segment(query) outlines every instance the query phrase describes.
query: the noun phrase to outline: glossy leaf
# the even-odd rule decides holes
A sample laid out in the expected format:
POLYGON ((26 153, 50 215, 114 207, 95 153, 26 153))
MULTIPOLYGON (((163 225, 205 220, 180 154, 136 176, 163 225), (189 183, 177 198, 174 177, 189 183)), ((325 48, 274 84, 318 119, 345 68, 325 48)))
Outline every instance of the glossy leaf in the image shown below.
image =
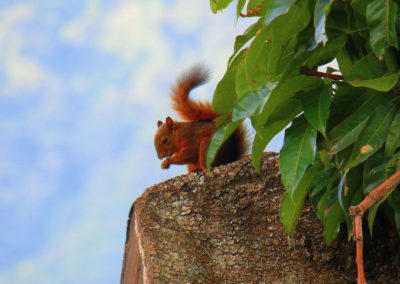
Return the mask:
POLYGON ((308 91, 317 88, 321 87, 324 85, 321 79, 322 78, 301 75, 289 79, 278 84, 271 94, 267 99, 265 105, 261 111, 260 115, 254 118, 254 123, 255 127, 262 126, 266 124, 269 118, 274 112, 279 110, 289 99, 295 96, 298 92, 303 91, 308 91))
POLYGON ((341 223, 344 219, 343 211, 337 199, 336 188, 339 181, 339 177, 337 172, 334 168, 326 169, 324 168, 315 175, 310 187, 311 189, 311 203, 318 217, 324 225, 324 237, 328 244, 332 242, 336 237, 341 223))
POLYGON ((340 228, 340 224, 344 221, 344 214, 342 209, 337 199, 332 205, 328 206, 326 210, 325 209, 324 231, 324 237, 327 243, 329 244, 336 239, 338 233, 340 228))
POLYGON ((285 193, 283 200, 280 206, 279 213, 280 219, 287 232, 290 234, 293 234, 299 218, 302 212, 304 205, 304 201, 309 187, 313 178, 315 171, 308 171, 304 176, 299 184, 292 194, 285 193))
MULTIPOLYGON (((215 154, 221 144, 245 118, 249 118, 256 133, 253 142, 253 165, 259 170, 262 153, 270 141, 287 126, 284 144, 280 154, 281 178, 286 190, 280 211, 281 220, 288 232, 293 232, 302 208, 305 196, 309 193, 312 206, 324 227, 324 237, 328 243, 335 239, 341 224, 345 221, 351 234, 352 220, 348 213, 349 206, 359 203, 364 195, 384 179, 400 168, 400 119, 397 90, 400 85, 400 61, 397 38, 399 34, 398 4, 393 0, 349 1, 317 0, 313 1, 239 0, 236 7, 237 15, 246 8, 248 15, 260 17, 243 34, 236 37, 233 54, 229 60, 228 68, 215 100, 222 115, 216 122, 218 126, 225 125, 216 133, 210 149, 215 154), (301 74, 300 66, 304 66, 316 70, 333 59, 337 60, 340 72, 345 80, 334 80, 301 74), (317 172, 310 182, 307 176, 312 168, 317 172)), ((400 234, 400 195, 396 190, 388 198, 388 203, 394 211, 385 210, 395 222, 400 234)), ((368 221, 371 230, 380 204, 368 209, 368 221)), ((213 1, 221 8, 231 1, 213 1)), ((327 73, 333 72, 328 68, 327 73)))
POLYGON ((237 5, 236 12, 236 16, 238 19, 245 5, 247 0, 238 0, 237 5))
POLYGON ((260 7, 260 9, 262 5, 265 0, 249 0, 247 6, 247 11, 252 10, 255 8, 260 7))
MULTIPOLYGON (((386 175, 386 161, 383 154, 383 151, 379 151, 366 161, 364 165, 363 182, 363 191, 365 195, 367 194, 386 180, 387 176, 386 175)), ((378 210, 380 206, 384 200, 381 200, 370 208, 368 211, 368 223, 371 235, 372 234, 373 224, 378 210)))
POLYGON ((244 65, 245 65, 245 60, 241 60, 241 61, 238 67, 236 75, 236 80, 235 84, 237 96, 240 97, 247 93, 251 91, 255 92, 257 88, 254 85, 249 79, 246 73, 244 65))
POLYGON ((222 79, 221 79, 216 87, 213 97, 212 105, 215 112, 222 114, 231 111, 237 99, 236 90, 236 75, 240 63, 244 54, 241 52, 235 59, 230 66, 229 66, 222 79))
POLYGON ((365 80, 359 78, 348 82, 350 83, 350 84, 356 87, 366 87, 381 91, 387 91, 393 88, 395 84, 399 81, 400 72, 396 72, 398 73, 387 74, 378 78, 365 80))
POLYGON ((316 143, 316 130, 310 126, 304 116, 300 116, 293 121, 291 126, 285 131, 284 143, 280 153, 280 169, 282 182, 287 192, 292 195, 306 171, 307 167, 313 163, 315 157, 316 143))
POLYGON ((398 7, 393 0, 375 0, 373 1, 368 1, 366 12, 366 17, 368 25, 370 32, 370 43, 373 50, 377 57, 383 56, 386 47, 392 46, 398 48, 396 24, 397 11, 398 7))
POLYGON ((294 37, 307 26, 311 18, 311 14, 309 10, 310 0, 304 0, 296 3, 292 5, 288 13, 277 18, 259 32, 249 47, 245 65, 246 71, 250 79, 260 84, 262 84, 275 79, 279 74, 278 69, 283 70, 284 66, 282 66, 282 55, 288 53, 295 46, 288 44, 290 39, 294 37))
POLYGON ((340 123, 344 121, 348 117, 357 111, 363 104, 374 96, 379 95, 379 92, 371 89, 363 88, 356 88, 349 85, 343 82, 335 83, 335 93, 332 99, 330 110, 330 114, 328 119, 327 128, 327 132, 329 132, 340 123))
POLYGON ((326 64, 332 61, 342 49, 347 40, 347 36, 339 36, 327 42, 325 46, 320 45, 316 48, 305 62, 305 65, 311 68, 314 68, 314 66, 319 66, 325 64, 326 64))
POLYGON ((273 21, 276 18, 282 15, 287 13, 292 5, 294 4, 295 0, 269 0, 264 2, 263 11, 264 9, 264 24, 267 25, 273 21))
POLYGON ((333 1, 334 0, 317 0, 315 6, 314 14, 315 40, 317 44, 322 42, 324 45, 328 39, 326 33, 326 21, 330 11, 330 7, 333 1))
POLYGON ((250 117, 258 113, 265 103, 265 102, 272 92, 276 85, 275 83, 268 83, 262 88, 255 92, 251 91, 245 94, 241 97, 239 99, 235 105, 233 109, 232 117, 232 121, 235 121, 249 117, 250 117))
POLYGON ((232 1, 233 0, 210 0, 210 6, 213 13, 217 13, 217 12, 222 10, 226 8, 232 1))
POLYGON ((344 212, 346 209, 344 203, 344 195, 346 195, 345 190, 346 192, 346 181, 348 170, 349 169, 346 169, 343 174, 338 185, 338 200, 340 205, 344 212))
POLYGON ((354 64, 349 72, 346 76, 346 81, 350 81, 363 80, 378 78, 386 73, 386 69, 384 63, 377 58, 373 53, 369 53, 369 54, 365 56, 360 59, 354 64))
POLYGON ((390 127, 386 141, 385 149, 385 153, 386 157, 389 157, 393 155, 398 147, 400 147, 400 112, 397 108, 397 112, 394 118, 390 127))
POLYGON ((216 154, 222 145, 231 135, 237 128, 242 122, 242 120, 234 122, 232 122, 223 127, 220 128, 215 132, 208 148, 206 160, 207 167, 210 167, 213 160, 216 154))
POLYGON ((384 156, 382 151, 378 151, 373 155, 364 163, 363 170, 363 192, 365 195, 367 194, 387 179, 386 171, 386 166, 387 162, 384 156))
POLYGON ((338 53, 336 59, 338 63, 339 69, 340 67, 341 72, 345 77, 345 79, 352 68, 353 67, 353 63, 352 59, 349 54, 347 49, 346 48, 342 48, 338 53))
POLYGON ((228 61, 228 65, 230 65, 232 61, 236 56, 240 49, 244 47, 256 34, 259 29, 261 28, 261 24, 262 24, 261 20, 258 20, 257 22, 248 27, 242 35, 238 35, 235 40, 234 47, 234 51, 228 61))
POLYGON ((344 120, 333 128, 328 134, 328 139, 326 145, 331 153, 336 153, 340 151, 355 142, 358 137, 365 126, 371 114, 371 110, 374 110, 375 107, 381 103, 386 101, 385 97, 381 95, 375 95, 365 101, 354 113, 349 116, 344 120))
POLYGON ((326 136, 326 124, 329 113, 329 109, 332 93, 332 88, 329 84, 320 89, 316 89, 306 92, 300 96, 305 116, 311 125, 325 136, 326 136))
POLYGON ((252 162, 257 171, 260 171, 260 163, 263 151, 267 146, 271 139, 288 125, 293 119, 293 118, 299 114, 301 110, 300 101, 297 99, 290 99, 272 114, 267 121, 264 126, 256 128, 256 134, 254 138, 252 149, 252 162))
POLYGON ((395 213, 394 216, 395 221, 396 229, 399 235, 400 235, 400 191, 398 190, 393 191, 391 194, 388 198, 388 202, 389 206, 393 209, 395 213))
POLYGON ((392 122, 395 111, 395 106, 391 103, 387 103, 379 106, 375 112, 374 112, 361 133, 358 138, 354 146, 353 151, 349 158, 349 160, 345 167, 350 168, 355 166, 364 161, 378 150, 383 144, 387 135, 390 126, 392 122))
POLYGON ((377 59, 374 54, 370 53, 370 54, 364 57, 358 61, 354 64, 349 72, 345 77, 347 82, 356 87, 366 87, 381 91, 388 91, 396 84, 399 79, 400 72, 392 73, 387 73, 386 69, 385 64, 377 59))

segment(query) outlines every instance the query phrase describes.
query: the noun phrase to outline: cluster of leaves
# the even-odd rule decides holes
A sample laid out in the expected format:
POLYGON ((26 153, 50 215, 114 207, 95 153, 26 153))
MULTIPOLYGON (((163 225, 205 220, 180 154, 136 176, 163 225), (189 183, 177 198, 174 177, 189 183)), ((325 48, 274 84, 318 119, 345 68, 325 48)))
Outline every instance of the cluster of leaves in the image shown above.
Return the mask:
MULTIPOLYGON (((399 19, 400 7, 392 0, 356 1, 331 0, 237 0, 237 17, 254 16, 254 22, 243 34, 236 37, 233 53, 229 60, 226 73, 217 86, 213 99, 213 109, 222 115, 218 122, 219 128, 210 145, 207 158, 209 163, 221 145, 245 119, 249 118, 255 131, 252 152, 254 166, 259 169, 262 152, 274 136, 286 128, 283 148, 280 152, 280 167, 282 182, 286 190, 280 211, 281 220, 288 232, 293 232, 302 210, 305 198, 309 196, 314 210, 324 226, 324 236, 328 243, 335 239, 342 223, 346 222, 351 233, 352 221, 348 214, 349 206, 359 203, 365 195, 400 168, 400 123, 399 96, 400 54, 398 48, 400 23, 399 19), (338 72, 342 80, 336 80, 339 76, 320 76, 303 70, 315 70, 333 60, 337 61, 339 70, 328 69, 327 73, 338 72)), ((367 216, 371 231, 379 205, 396 225, 400 234, 400 192, 396 189, 386 200, 370 209, 367 216)), ((210 0, 213 12, 225 9, 232 0, 210 0)))

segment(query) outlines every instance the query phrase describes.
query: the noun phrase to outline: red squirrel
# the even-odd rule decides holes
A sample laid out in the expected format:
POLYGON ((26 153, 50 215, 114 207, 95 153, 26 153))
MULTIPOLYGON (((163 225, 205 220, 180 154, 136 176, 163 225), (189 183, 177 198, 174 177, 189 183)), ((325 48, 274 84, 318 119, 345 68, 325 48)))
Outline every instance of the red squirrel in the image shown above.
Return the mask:
MULTIPOLYGON (((195 102, 188 97, 191 90, 207 82, 208 78, 208 73, 202 66, 195 66, 178 78, 176 85, 172 89, 172 107, 178 114, 183 121, 175 121, 168 116, 164 124, 160 119, 157 123, 158 128, 154 140, 156 151, 159 159, 164 159, 161 164, 161 169, 167 169, 172 164, 177 164, 181 165, 186 164, 189 172, 206 169, 206 158, 207 150, 213 135, 217 128, 214 120, 220 116, 213 111, 210 102, 195 102)), ((213 167, 229 163, 238 160, 247 150, 248 144, 246 130, 241 124, 236 130, 221 147, 217 153, 212 163, 213 167)))

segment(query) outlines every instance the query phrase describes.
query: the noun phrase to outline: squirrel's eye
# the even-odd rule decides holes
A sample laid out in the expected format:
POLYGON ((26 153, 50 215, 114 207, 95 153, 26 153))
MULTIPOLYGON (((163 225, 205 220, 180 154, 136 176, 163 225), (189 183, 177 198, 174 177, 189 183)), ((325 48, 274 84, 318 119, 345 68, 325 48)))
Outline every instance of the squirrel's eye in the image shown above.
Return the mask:
POLYGON ((163 144, 169 143, 168 142, 168 138, 166 137, 162 137, 161 141, 162 143, 163 144))

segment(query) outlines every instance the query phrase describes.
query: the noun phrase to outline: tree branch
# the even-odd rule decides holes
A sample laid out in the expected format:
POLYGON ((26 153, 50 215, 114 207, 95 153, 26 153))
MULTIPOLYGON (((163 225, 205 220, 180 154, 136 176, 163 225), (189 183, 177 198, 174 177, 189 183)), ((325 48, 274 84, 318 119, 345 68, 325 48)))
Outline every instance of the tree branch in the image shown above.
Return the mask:
POLYGON ((376 188, 371 191, 362 201, 362 202, 355 206, 349 207, 349 213, 353 218, 353 238, 356 243, 356 258, 358 279, 357 284, 365 284, 366 282, 364 274, 363 255, 363 242, 362 221, 362 217, 365 212, 372 206, 379 201, 392 192, 400 182, 400 170, 390 177, 384 182, 376 188))

